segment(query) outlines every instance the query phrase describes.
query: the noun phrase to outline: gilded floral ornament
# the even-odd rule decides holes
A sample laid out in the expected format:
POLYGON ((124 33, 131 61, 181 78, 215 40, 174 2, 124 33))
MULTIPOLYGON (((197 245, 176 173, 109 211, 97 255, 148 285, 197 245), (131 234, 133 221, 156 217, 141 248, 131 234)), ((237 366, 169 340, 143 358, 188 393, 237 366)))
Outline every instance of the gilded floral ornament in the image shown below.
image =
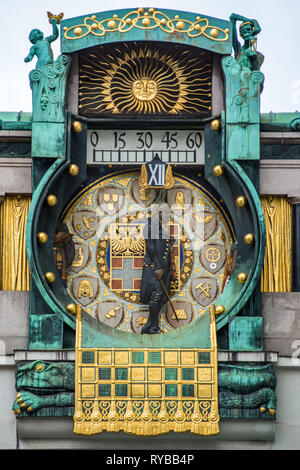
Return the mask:
POLYGON ((106 18, 102 20, 98 20, 96 15, 84 17, 84 24, 75 25, 69 28, 67 27, 64 28, 64 37, 69 40, 73 40, 80 39, 90 34, 100 37, 110 32, 114 32, 125 33, 134 28, 141 29, 153 29, 160 28, 163 32, 171 34, 178 33, 186 34, 188 37, 193 38, 203 36, 213 41, 224 42, 228 40, 229 36, 229 30, 220 28, 209 24, 209 20, 204 17, 196 16, 194 21, 188 20, 177 15, 171 19, 167 14, 153 8, 145 9, 141 7, 126 14, 120 18, 116 14, 111 18, 106 18))
POLYGON ((66 55, 60 55, 54 62, 46 64, 39 68, 38 67, 30 72, 29 77, 33 98, 33 119, 42 122, 64 122, 65 104, 65 85, 71 61, 70 57, 66 55))

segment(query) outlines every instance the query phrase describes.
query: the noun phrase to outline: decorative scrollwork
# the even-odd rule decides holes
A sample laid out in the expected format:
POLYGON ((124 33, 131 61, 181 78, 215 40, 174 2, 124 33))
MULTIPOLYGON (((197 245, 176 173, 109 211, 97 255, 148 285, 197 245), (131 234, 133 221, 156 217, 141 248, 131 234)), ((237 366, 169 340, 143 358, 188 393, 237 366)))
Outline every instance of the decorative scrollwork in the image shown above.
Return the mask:
POLYGON ((102 417, 99 411, 94 411, 91 415, 91 421, 93 422, 97 422, 101 421, 102 417))
POLYGON ((159 401, 151 401, 149 405, 154 419, 157 419, 159 414, 160 406, 161 406, 159 401))
POLYGON ((204 401, 199 403, 200 411, 201 409, 203 421, 207 421, 209 418, 210 406, 210 402, 208 401, 204 401))
POLYGON ((110 402, 108 401, 101 401, 99 404, 99 408, 101 409, 102 413, 103 419, 107 419, 108 414, 109 412, 110 406, 110 402))
POLYGON ((93 408, 93 402, 91 401, 84 401, 82 407, 83 407, 83 411, 85 416, 85 420, 90 421, 91 419, 92 412, 93 408))
POLYGON ((127 403, 124 401, 118 401, 116 404, 117 411, 119 415, 119 419, 122 420, 124 420, 126 411, 127 403))
POLYGON ((81 423, 83 423, 85 420, 85 416, 83 412, 81 411, 79 411, 75 413, 73 418, 74 420, 74 422, 81 423))
POLYGON ((188 20, 177 15, 172 19, 166 14, 153 8, 149 8, 146 12, 144 8, 139 8, 128 13, 120 19, 116 13, 112 18, 108 18, 100 20, 94 15, 85 17, 83 23, 69 27, 64 27, 64 37, 69 40, 73 40, 80 39, 90 34, 98 37, 102 37, 109 32, 114 32, 125 33, 134 28, 147 30, 159 28, 164 32, 169 34, 180 33, 185 34, 191 38, 203 36, 213 41, 224 42, 228 40, 229 36, 229 30, 214 26, 209 24, 209 20, 204 17, 196 16, 194 21, 188 20))
POLYGON ((187 401, 183 402, 183 407, 187 420, 190 420, 191 418, 194 406, 193 401, 187 401))
POLYGON ((38 82, 40 80, 41 76, 42 75, 40 70, 36 69, 32 70, 29 74, 29 76, 30 82, 38 82))

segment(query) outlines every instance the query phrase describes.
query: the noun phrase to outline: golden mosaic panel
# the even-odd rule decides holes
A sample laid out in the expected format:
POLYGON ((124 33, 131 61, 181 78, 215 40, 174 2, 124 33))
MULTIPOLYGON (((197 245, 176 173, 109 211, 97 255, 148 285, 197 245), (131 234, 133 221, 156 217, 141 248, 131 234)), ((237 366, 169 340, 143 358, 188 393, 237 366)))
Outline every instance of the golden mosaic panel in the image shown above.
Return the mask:
POLYGON ((210 385, 204 385, 200 384, 202 385, 198 385, 198 397, 201 398, 211 398, 212 394, 212 386, 210 385))
POLYGON ((110 351, 99 351, 99 364, 111 364, 112 362, 112 352, 110 351))
POLYGON ((195 354, 197 354, 193 351, 182 351, 181 354, 181 363, 182 365, 186 365, 195 364, 195 354))
POLYGON ((145 385, 141 384, 132 384, 131 389, 131 394, 132 398, 144 398, 145 396, 145 385))
POLYGON ((81 388, 82 392, 82 397, 89 398, 94 398, 95 394, 95 386, 90 384, 83 384, 81 388))
POLYGON ((161 398, 162 394, 162 386, 159 384, 148 384, 148 397, 151 398, 161 398))
POLYGON ((148 367, 148 380, 151 381, 161 381, 162 379, 162 368, 154 367, 148 367))
POLYGON ((141 367, 132 367, 131 372, 132 380, 135 381, 144 381, 145 379, 145 368, 141 367))
POLYGON ((204 367, 202 368, 198 368, 198 380, 201 381, 208 381, 212 380, 212 373, 211 368, 204 367))
POLYGON ((129 360, 129 352, 127 351, 116 351, 115 354, 115 364, 124 365, 128 364, 129 360))
POLYGON ((166 365, 177 365, 178 363, 178 351, 174 350, 176 351, 166 351, 164 352, 165 362, 166 365))
POLYGON ((76 358, 76 375, 74 427, 75 433, 86 434, 94 434, 103 430, 132 432, 139 435, 155 435, 170 431, 183 432, 187 430, 200 434, 214 434, 218 432, 218 420, 217 349, 214 310, 210 309, 211 328, 210 333, 211 348, 207 349, 196 348, 192 350, 176 348, 172 349, 139 348, 110 349, 92 348, 86 349, 81 347, 81 309, 77 313, 76 358))
POLYGON ((82 380, 89 381, 94 381, 95 379, 95 368, 93 368, 89 367, 89 368, 84 367, 80 370, 82 371, 82 380))

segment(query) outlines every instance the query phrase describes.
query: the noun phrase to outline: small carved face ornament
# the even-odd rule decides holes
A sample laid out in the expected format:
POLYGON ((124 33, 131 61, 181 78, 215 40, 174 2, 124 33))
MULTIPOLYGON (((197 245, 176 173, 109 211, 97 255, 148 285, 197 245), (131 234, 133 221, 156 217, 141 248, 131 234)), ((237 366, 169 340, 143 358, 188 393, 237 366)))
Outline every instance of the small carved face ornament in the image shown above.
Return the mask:
POLYGON ((42 111, 45 111, 48 105, 48 103, 49 101, 47 96, 45 95, 43 95, 40 100, 40 104, 42 111))
POLYGON ((135 97, 139 100, 144 101, 149 101, 153 100, 156 96, 158 92, 158 87, 156 81, 153 80, 147 77, 142 77, 142 78, 135 81, 134 82, 132 86, 132 92, 135 97))
POLYGON ((78 298, 85 297, 93 298, 93 290, 90 282, 86 280, 84 280, 80 282, 78 290, 78 298))

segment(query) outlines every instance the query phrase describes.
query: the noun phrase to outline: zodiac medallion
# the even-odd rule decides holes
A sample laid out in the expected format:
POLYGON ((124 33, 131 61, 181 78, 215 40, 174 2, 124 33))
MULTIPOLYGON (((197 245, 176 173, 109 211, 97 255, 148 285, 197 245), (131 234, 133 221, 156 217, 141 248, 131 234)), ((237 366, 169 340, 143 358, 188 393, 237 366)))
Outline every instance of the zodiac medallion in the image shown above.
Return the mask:
POLYGON ((147 308, 143 308, 134 311, 131 316, 130 327, 131 325, 131 330, 135 333, 136 333, 140 334, 143 326, 146 325, 148 319, 149 313, 149 309, 147 308))
POLYGON ((150 188, 141 188, 138 182, 138 179, 135 179, 132 185, 132 189, 131 189, 134 200, 140 205, 146 207, 150 206, 154 201, 156 197, 157 193, 158 192, 154 189, 150 188))
POLYGON ((172 212, 177 215, 180 216, 184 215, 192 206, 193 202, 192 191, 185 187, 181 186, 177 186, 167 192, 167 201, 171 208, 172 212))

